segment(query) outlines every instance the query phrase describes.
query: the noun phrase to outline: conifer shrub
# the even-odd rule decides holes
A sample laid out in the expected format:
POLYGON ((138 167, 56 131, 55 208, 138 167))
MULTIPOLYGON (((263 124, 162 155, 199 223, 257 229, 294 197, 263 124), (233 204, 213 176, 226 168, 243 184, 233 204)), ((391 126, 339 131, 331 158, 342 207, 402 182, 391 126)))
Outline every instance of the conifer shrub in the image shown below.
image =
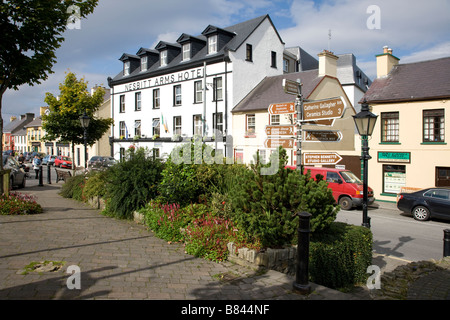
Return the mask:
POLYGON ((85 201, 85 198, 83 196, 83 190, 85 186, 86 182, 86 178, 84 174, 78 174, 68 178, 62 186, 60 191, 59 194, 64 197, 67 198, 72 198, 79 201, 85 201))
POLYGON ((237 176, 228 193, 232 207, 232 220, 247 238, 248 242, 261 242, 264 247, 273 247, 295 243, 299 218, 294 214, 305 210, 312 214, 311 223, 312 231, 325 230, 335 220, 338 209, 335 205, 335 201, 325 181, 315 181, 308 175, 304 175, 296 170, 285 169, 287 161, 286 151, 281 148, 277 152, 273 153, 270 162, 265 165, 260 162, 258 156, 255 156, 255 162, 237 176), (274 174, 262 175, 261 168, 276 168, 274 174))

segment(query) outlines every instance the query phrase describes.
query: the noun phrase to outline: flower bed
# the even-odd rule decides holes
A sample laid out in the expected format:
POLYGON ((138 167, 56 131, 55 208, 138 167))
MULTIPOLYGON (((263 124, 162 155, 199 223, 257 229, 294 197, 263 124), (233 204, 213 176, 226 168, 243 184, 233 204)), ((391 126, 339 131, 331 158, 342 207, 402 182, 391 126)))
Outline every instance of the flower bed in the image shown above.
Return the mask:
POLYGON ((0 215, 20 215, 35 214, 42 213, 43 211, 42 207, 37 203, 34 196, 29 195, 16 192, 10 192, 9 196, 5 194, 0 195, 0 215))

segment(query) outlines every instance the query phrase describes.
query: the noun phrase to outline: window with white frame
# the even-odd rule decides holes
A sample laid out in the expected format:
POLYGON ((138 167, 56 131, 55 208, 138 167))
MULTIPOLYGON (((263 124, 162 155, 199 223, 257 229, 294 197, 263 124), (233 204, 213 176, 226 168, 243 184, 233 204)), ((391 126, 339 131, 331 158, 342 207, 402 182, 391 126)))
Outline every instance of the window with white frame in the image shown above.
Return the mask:
POLYGON ((181 60, 185 61, 190 60, 191 56, 191 48, 190 43, 185 43, 187 44, 183 44, 182 48, 183 54, 183 59, 181 60))
POLYGON ((130 74, 130 61, 125 61, 124 64, 124 70, 123 72, 125 76, 130 74))
POLYGON ((209 37, 208 38, 208 54, 216 53, 217 51, 217 35, 213 35, 209 37))
POLYGON ((181 116, 175 116, 173 119, 173 133, 176 134, 181 135, 182 131, 182 121, 181 116))
POLYGON ((202 116, 200 115, 194 115, 193 118, 193 135, 202 135, 203 132, 202 131, 203 126, 202 125, 202 116))
POLYGON ((125 95, 120 95, 119 100, 119 111, 120 113, 124 113, 125 111, 125 95))
POLYGON ((158 118, 153 118, 152 121, 152 134, 153 136, 160 135, 160 119, 158 118))
POLYGON ((423 110, 423 142, 445 142, 445 109, 436 109, 434 110, 423 110))
POLYGON ((195 81, 194 84, 194 103, 199 103, 203 102, 203 90, 202 81, 195 81))
POLYGON ((140 111, 141 109, 141 92, 136 92, 135 95, 135 111, 140 111))
POLYGON ((176 85, 173 87, 174 101, 174 106, 180 106, 182 103, 181 86, 182 85, 176 85))
POLYGON ((153 92, 153 109, 159 109, 160 107, 160 89, 154 89, 153 92))
POLYGON ((254 137, 255 135, 256 123, 255 114, 247 114, 246 117, 246 136, 250 137, 254 137))
POLYGON ((271 115, 270 122, 271 125, 280 125, 280 115, 271 115))
POLYGON ((213 101, 223 100, 223 96, 222 77, 217 77, 213 79, 214 89, 214 94, 213 101))
MULTIPOLYGON (((213 116, 213 128, 216 130, 221 132, 223 136, 223 113, 221 112, 217 113, 214 113, 213 116)), ((216 134, 215 131, 214 134, 216 134)))
POLYGON ((125 123, 124 121, 120 121, 119 124, 119 136, 120 138, 124 138, 126 134, 126 128, 125 123))
POLYGON ((283 59, 283 71, 287 73, 288 71, 289 73, 289 60, 287 59, 283 59))
POLYGON ((135 120, 134 129, 135 133, 134 131, 135 136, 136 136, 140 137, 141 135, 141 120, 135 120))
POLYGON ((146 56, 142 56, 140 60, 141 64, 141 71, 146 71, 148 68, 148 57, 146 56))
POLYGON ((168 54, 167 50, 164 50, 160 52, 160 66, 166 66, 168 63, 168 54))

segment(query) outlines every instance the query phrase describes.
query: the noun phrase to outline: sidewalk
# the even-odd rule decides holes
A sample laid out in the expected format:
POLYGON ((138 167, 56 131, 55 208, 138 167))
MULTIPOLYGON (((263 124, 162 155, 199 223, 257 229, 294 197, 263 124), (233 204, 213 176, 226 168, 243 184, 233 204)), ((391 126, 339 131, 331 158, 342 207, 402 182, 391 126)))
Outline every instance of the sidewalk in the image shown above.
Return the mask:
MULTIPOLYGON (((312 292, 308 295, 301 295, 292 291, 293 278, 285 274, 270 270, 263 273, 256 273, 252 270, 229 262, 217 263, 194 257, 185 253, 181 243, 168 243, 156 237, 143 226, 135 223, 102 216, 97 209, 71 199, 66 199, 58 195, 62 183, 38 186, 36 181, 27 180, 27 188, 17 191, 35 195, 44 209, 44 213, 31 216, 0 216, 0 299, 78 299, 195 300, 349 300, 372 299, 368 291, 363 289, 352 293, 344 293, 311 283, 312 292), (23 272, 33 262, 65 262, 60 270, 35 272, 23 272), (81 278, 81 289, 69 289, 67 283, 75 278, 67 270, 70 265, 79 267, 81 278)), ((441 289, 432 292, 426 299, 449 299, 450 273, 447 269, 434 276, 430 281, 421 279, 423 283, 415 283, 418 292, 437 283, 441 289)), ((396 260, 383 256, 373 256, 384 272, 389 272, 399 265, 405 265, 406 261, 396 260)), ((419 294, 411 298, 423 298, 419 294)))

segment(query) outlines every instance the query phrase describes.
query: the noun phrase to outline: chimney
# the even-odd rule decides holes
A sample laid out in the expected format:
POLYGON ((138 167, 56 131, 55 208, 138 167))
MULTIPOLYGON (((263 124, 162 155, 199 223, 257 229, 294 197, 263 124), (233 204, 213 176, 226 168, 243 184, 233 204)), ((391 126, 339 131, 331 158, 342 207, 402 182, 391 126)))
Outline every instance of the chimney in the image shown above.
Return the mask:
POLYGON ((376 55, 377 67, 377 78, 380 78, 387 77, 390 72, 394 66, 398 64, 398 62, 400 59, 392 55, 392 49, 387 46, 383 46, 383 53, 378 55, 376 55))
POLYGON ((333 52, 326 50, 325 50, 318 54, 319 58, 319 77, 324 76, 338 77, 337 76, 337 61, 338 57, 337 56, 333 54, 333 52))

